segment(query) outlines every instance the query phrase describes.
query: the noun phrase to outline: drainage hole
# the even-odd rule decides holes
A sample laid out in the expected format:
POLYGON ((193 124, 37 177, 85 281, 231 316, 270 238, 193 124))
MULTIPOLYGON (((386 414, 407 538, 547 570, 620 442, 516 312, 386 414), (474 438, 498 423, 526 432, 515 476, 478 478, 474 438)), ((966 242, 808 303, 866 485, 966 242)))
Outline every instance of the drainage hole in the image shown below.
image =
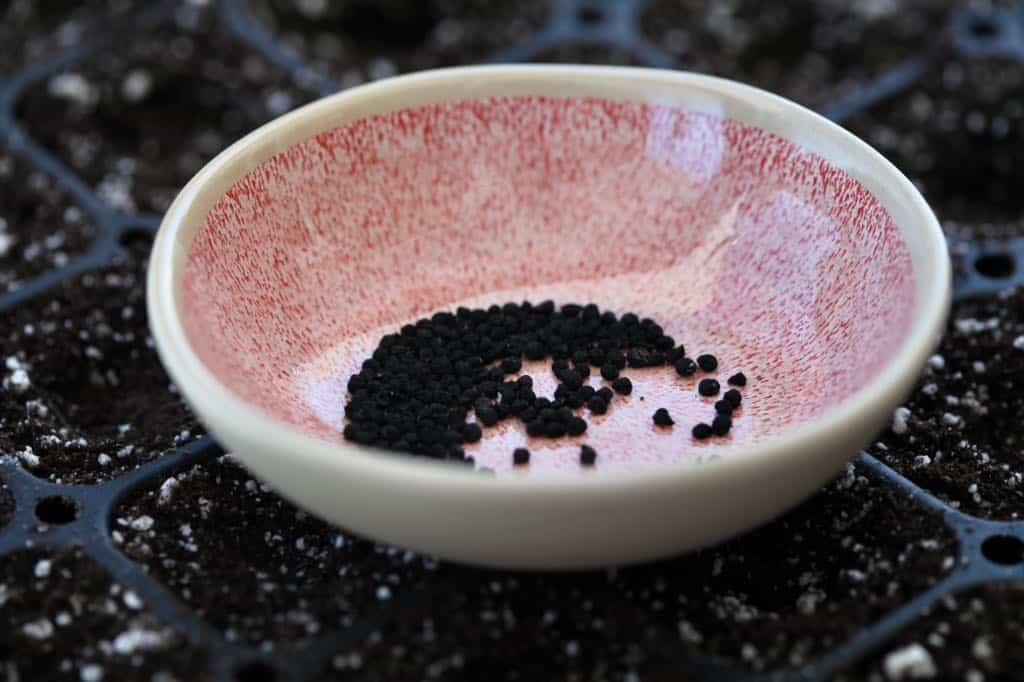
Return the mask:
POLYGON ((974 37, 985 38, 989 38, 999 33, 999 27, 995 20, 991 17, 980 16, 972 19, 968 25, 968 29, 974 37))
POLYGON ((984 540, 981 547, 982 553, 986 558, 995 563, 1003 565, 1013 565, 1024 562, 1024 541, 1012 536, 1004 535, 995 535, 984 540))
POLYGON ((600 22, 604 17, 604 11, 600 8, 584 6, 577 11, 576 15, 579 22, 583 24, 594 24, 600 22))
POLYGON ((254 660, 243 664, 236 669, 235 674, 235 680, 238 682, 273 682, 278 678, 275 669, 267 662, 260 660, 254 660))
POLYGON ((80 506, 75 500, 65 496, 49 496, 38 501, 35 508, 36 517, 43 522, 58 525, 70 523, 76 520, 80 514, 80 506))
POLYGON ((1012 255, 1004 252, 983 255, 977 258, 974 265, 977 271, 985 277, 996 279, 1003 279, 1008 278, 1014 274, 1016 268, 1014 259, 1012 255))

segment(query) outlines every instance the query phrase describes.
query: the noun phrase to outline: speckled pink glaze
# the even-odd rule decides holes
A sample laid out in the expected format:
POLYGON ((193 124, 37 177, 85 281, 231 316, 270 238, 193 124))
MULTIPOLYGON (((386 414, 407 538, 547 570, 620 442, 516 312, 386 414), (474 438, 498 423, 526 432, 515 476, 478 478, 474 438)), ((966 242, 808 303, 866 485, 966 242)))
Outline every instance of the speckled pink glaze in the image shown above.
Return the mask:
MULTIPOLYGON (((654 318, 693 354, 712 351, 720 358, 719 379, 741 369, 751 378, 730 437, 698 443, 689 435, 692 424, 713 417, 712 400, 696 395, 697 377, 680 378, 670 368, 627 371, 636 384, 632 397, 616 399, 606 416, 591 416, 586 436, 555 441, 527 437, 518 422, 486 429, 482 443, 467 447, 481 465, 508 471, 513 447, 524 444, 535 453, 524 476, 577 465, 579 441, 595 446, 601 467, 644 467, 700 461, 726 442, 753 442, 817 415, 864 385, 890 357, 908 327, 913 299, 911 256, 888 213, 865 188, 827 161, 775 135, 737 122, 668 106, 569 98, 519 97, 461 101, 393 112, 327 131, 265 162, 233 186, 210 212, 190 248, 184 276, 184 321, 199 357, 227 387, 273 415, 323 438, 338 440, 344 419, 345 383, 383 334, 435 310, 528 299, 585 302, 654 318), (664 405, 677 420, 673 430, 653 426, 650 414, 664 405)), ((555 386, 547 369, 535 368, 538 395, 555 386)))

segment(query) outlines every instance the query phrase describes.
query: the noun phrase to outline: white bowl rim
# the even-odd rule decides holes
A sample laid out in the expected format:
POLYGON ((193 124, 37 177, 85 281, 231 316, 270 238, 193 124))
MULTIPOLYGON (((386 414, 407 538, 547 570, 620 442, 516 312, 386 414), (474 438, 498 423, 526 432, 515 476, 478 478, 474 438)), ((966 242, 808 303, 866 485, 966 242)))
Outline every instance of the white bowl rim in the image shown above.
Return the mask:
POLYGON ((206 164, 184 187, 166 213, 154 242, 148 273, 147 304, 151 330, 159 354, 173 381, 215 437, 220 432, 244 433, 247 440, 275 456, 307 459, 316 469, 354 480, 365 474, 416 485, 431 485, 441 494, 500 497, 531 493, 548 495, 641 494, 655 488, 672 488, 685 478, 690 485, 705 477, 727 476, 767 458, 798 461, 817 444, 829 444, 850 424, 860 423, 881 403, 898 403, 900 386, 911 386, 940 337, 949 305, 952 273, 945 238, 938 221, 920 193, 906 177, 877 151, 838 125, 796 103, 752 86, 702 74, 646 68, 575 65, 512 64, 447 68, 399 76, 348 89, 313 102, 269 122, 231 145, 206 164), (759 109, 793 117, 794 127, 805 126, 855 149, 896 195, 906 202, 926 244, 931 271, 928 282, 915 281, 914 319, 899 348, 867 384, 814 419, 794 425, 755 444, 722 447, 718 458, 700 463, 637 471, 615 470, 613 475, 580 475, 576 472, 554 473, 540 477, 482 476, 458 465, 317 438, 243 400, 217 379, 192 350, 180 314, 180 283, 184 260, 179 236, 186 225, 201 221, 207 211, 196 207, 198 195, 212 183, 227 189, 258 163, 292 145, 288 144, 256 159, 249 151, 289 128, 322 119, 356 99, 441 87, 451 89, 451 100, 471 98, 474 81, 515 83, 588 82, 596 90, 610 81, 627 81, 665 90, 696 89, 724 99, 742 100, 759 109), (921 290, 933 292, 920 301, 921 290))

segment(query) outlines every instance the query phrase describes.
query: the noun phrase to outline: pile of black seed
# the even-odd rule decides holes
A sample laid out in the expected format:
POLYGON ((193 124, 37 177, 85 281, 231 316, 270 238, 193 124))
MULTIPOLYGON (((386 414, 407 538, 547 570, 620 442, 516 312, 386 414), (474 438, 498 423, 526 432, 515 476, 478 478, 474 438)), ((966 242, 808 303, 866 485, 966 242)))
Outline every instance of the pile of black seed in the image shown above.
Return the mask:
MULTIPOLYGON (((628 312, 620 317, 593 304, 564 304, 559 310, 551 300, 535 305, 529 302, 480 309, 458 308, 455 313, 441 312, 402 327, 399 333, 387 335, 348 383, 345 437, 356 442, 437 458, 470 462, 461 445, 481 440, 482 429, 512 417, 521 420, 529 436, 557 438, 584 434, 589 424, 576 412, 585 407, 592 414, 605 414, 616 392, 625 396, 632 392, 632 381, 619 374, 626 366, 633 368, 673 365, 681 377, 717 369, 717 361, 712 355, 701 355, 696 362, 685 355, 685 350, 654 321, 628 312), (522 357, 535 361, 552 358, 552 372, 559 381, 552 398, 536 395, 530 375, 507 378, 522 371, 522 357), (611 386, 595 389, 586 383, 594 366, 611 386), (466 421, 471 410, 476 421, 466 421)), ((726 435, 731 425, 730 414, 740 403, 739 391, 731 390, 724 397, 729 409, 719 409, 708 434, 694 436, 726 435)), ((701 395, 717 395, 720 386, 715 379, 702 380, 701 395)), ((581 450, 581 464, 593 464, 596 455, 591 448, 581 450)), ((515 464, 528 463, 528 451, 513 454, 515 464)), ((731 377, 731 383, 746 384, 741 374, 731 377)))

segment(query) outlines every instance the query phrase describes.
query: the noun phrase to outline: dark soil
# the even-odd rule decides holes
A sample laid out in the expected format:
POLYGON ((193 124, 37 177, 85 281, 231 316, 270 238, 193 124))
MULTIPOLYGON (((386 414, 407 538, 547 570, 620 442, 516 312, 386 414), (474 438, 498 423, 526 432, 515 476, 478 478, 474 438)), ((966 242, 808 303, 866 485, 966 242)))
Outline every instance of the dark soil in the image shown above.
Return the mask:
POLYGON ((594 64, 608 64, 620 66, 648 66, 648 62, 628 48, 589 44, 563 44, 545 50, 531 57, 530 61, 545 63, 571 63, 594 64))
MULTIPOLYGON (((877 654, 860 663, 850 671, 837 677, 837 681, 895 679, 893 672, 899 669, 908 652, 921 647, 927 653, 922 657, 919 652, 914 655, 915 660, 930 661, 937 678, 973 682, 988 680, 1019 680, 1024 669, 1024 584, 992 584, 973 589, 961 595, 944 597, 927 615, 922 617, 877 654)), ((911 679, 905 671, 903 679, 911 679)))
POLYGON ((0 478, 0 529, 6 526, 12 517, 14 512, 14 502, 9 492, 5 483, 0 478))
POLYGON ((76 550, 64 550, 58 552, 24 551, 0 558, 0 669, 8 680, 118 680, 203 680, 204 652, 184 648, 180 637, 149 613, 137 595, 111 579, 99 566, 76 550))
POLYGON ((1020 235, 1024 226, 1024 195, 1019 191, 1018 164, 1024 152, 1024 69, 1018 61, 991 59, 964 60, 947 53, 914 87, 870 110, 849 119, 846 126, 884 153, 922 189, 923 193, 952 233, 968 237, 1003 237, 1020 235))
POLYGON ((1017 519, 1024 515, 1024 459, 1020 427, 1024 404, 1024 290, 1018 289, 980 300, 955 303, 945 337, 918 386, 904 407, 909 410, 905 433, 894 433, 891 427, 869 451, 918 484, 963 511, 988 518, 1017 519))
POLYGON ((217 152, 262 123, 308 100, 310 96, 291 84, 286 73, 240 43, 218 25, 216 2, 203 10, 185 2, 175 14, 175 18, 149 34, 107 50, 66 71, 43 80, 30 89, 19 104, 17 113, 33 136, 75 170, 111 205, 122 210, 162 211, 191 176, 217 152))
POLYGON ((112 22, 122 21, 135 9, 136 3, 131 0, 87 0, 71 3, 66 0, 6 0, 0 3, 0 43, 5 47, 0 52, 0 78, 6 78, 20 68, 31 64, 57 51, 96 37, 112 28, 112 22))
POLYGON ((0 392, 0 452, 13 456, 36 475, 68 483, 88 483, 110 478, 197 436, 199 425, 177 395, 156 356, 148 330, 144 296, 144 258, 136 255, 124 257, 122 263, 67 279, 52 293, 36 297, 5 312, 5 324, 0 334, 0 353, 7 365, 1 369, 4 390, 0 392))
POLYGON ((12 155, 0 151, 0 293, 15 289, 35 276, 63 265, 72 257, 88 249, 96 231, 86 215, 73 204, 69 196, 48 176, 31 168, 27 163, 12 155))
POLYGON ((943 39, 947 13, 951 4, 926 0, 887 3, 793 2, 767 4, 754 0, 709 5, 695 0, 651 0, 640 20, 644 33, 659 46, 678 57, 678 67, 737 79, 779 93, 815 108, 857 90, 872 79, 943 39))
POLYGON ((647 679, 670 679, 699 655, 723 656, 737 665, 762 670, 801 664, 851 636, 893 607, 928 586, 955 564, 955 542, 938 517, 912 507, 901 495, 870 481, 853 468, 807 503, 780 520, 720 547, 672 560, 629 569, 550 576, 480 570, 444 564, 398 549, 376 546, 307 516, 255 481, 228 458, 197 467, 128 502, 116 512, 116 543, 232 639, 292 643, 354 623, 377 623, 377 632, 350 650, 338 651, 330 675, 363 680, 419 679, 438 666, 455 666, 457 679, 550 679, 551 670, 565 670, 565 679, 607 679, 634 670, 647 679), (147 531, 135 530, 131 522, 146 515, 155 521, 147 531), (402 615, 395 623, 386 615, 395 608, 402 615))
POLYGON ((543 0, 527 0, 523 2, 493 2, 485 0, 345 0, 321 5, 293 0, 260 0, 254 4, 254 10, 263 24, 296 52, 307 58, 315 71, 348 86, 400 73, 425 69, 477 63, 501 49, 517 44, 545 22, 549 3, 543 0))

